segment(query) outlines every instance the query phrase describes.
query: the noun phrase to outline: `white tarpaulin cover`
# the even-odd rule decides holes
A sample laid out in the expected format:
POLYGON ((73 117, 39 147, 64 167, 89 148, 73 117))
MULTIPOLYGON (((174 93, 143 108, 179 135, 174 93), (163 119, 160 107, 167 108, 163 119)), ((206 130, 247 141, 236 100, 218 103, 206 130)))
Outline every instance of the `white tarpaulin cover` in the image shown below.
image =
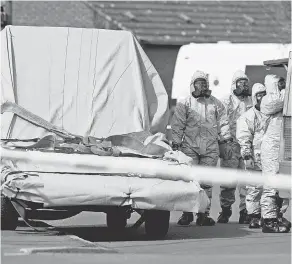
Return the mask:
POLYGON ((133 208, 140 209, 152 209, 174 211, 181 211, 204 212, 209 202, 205 193, 196 182, 174 181, 150 178, 152 179, 133 177, 109 176, 92 175, 86 174, 82 175, 78 174, 65 174, 39 173, 38 176, 30 176, 26 178, 15 180, 11 182, 3 189, 3 193, 7 196, 25 200, 44 204, 44 207, 52 207, 82 205, 124 206, 129 205, 133 208))
MULTIPOLYGON (((71 133, 83 136, 88 135, 99 137, 106 137, 111 135, 142 131, 165 132, 168 121, 168 96, 159 75, 138 42, 130 32, 93 29, 35 27, 9 26, 1 31, 1 104, 7 100, 14 102, 54 124, 63 128, 71 133)), ((5 113, 2 117, 1 137, 6 138, 10 124, 11 126, 10 138, 29 138, 42 136, 45 134, 43 128, 38 128, 18 118, 11 122, 12 114, 5 113)))
MULTIPOLYGON (((114 173, 116 170, 110 166, 112 159, 116 159, 124 164, 129 163, 127 158, 101 157, 93 155, 65 154, 61 153, 47 153, 50 155, 55 155, 54 159, 62 160, 63 164, 58 162, 54 163, 49 161, 45 164, 31 158, 32 162, 26 162, 18 157, 17 153, 13 159, 2 157, 2 190, 4 195, 32 202, 43 203, 45 207, 51 207, 81 205, 112 205, 121 206, 130 205, 134 208, 145 209, 155 209, 175 211, 204 212, 209 203, 209 199, 203 189, 201 189, 199 184, 186 175, 170 175, 168 171, 163 172, 150 169, 150 175, 148 169, 147 174, 139 173, 127 173, 127 166, 123 169, 119 170, 122 174, 114 173), (86 159, 97 166, 88 166, 84 159, 86 159), (63 160, 68 160, 67 165, 63 160), (99 171, 105 175, 98 174, 99 171), (76 159, 81 161, 76 163, 76 159), (98 162, 100 158, 103 162, 98 162)), ((161 163, 169 164, 173 170, 174 168, 188 166, 184 164, 179 164, 175 162, 146 159, 153 163, 153 168, 161 163)), ((41 157, 48 154, 37 153, 33 151, 29 151, 23 155, 28 156, 34 153, 41 157)), ((135 162, 133 159, 141 160, 138 158, 129 158, 131 163, 135 162)), ((180 160, 180 162, 189 162, 186 160, 180 160)), ((9 153, 14 151, 10 149, 9 153)))
MULTIPOLYGON (((168 121, 168 101, 167 94, 158 74, 139 44, 130 32, 93 29, 22 27, 9 26, 2 30, 1 65, 1 103, 8 101, 13 102, 48 121, 74 134, 85 136, 103 137, 141 131, 164 132, 168 121)), ((3 194, 35 202, 42 202, 46 206, 79 205, 125 205, 130 204, 135 208, 203 212, 209 202, 208 198, 197 182, 193 182, 175 179, 127 177, 112 175, 108 176, 90 175, 80 171, 75 175, 68 168, 68 173, 59 174, 60 168, 57 164, 54 168, 55 173, 48 173, 44 167, 38 165, 36 175, 17 178, 17 174, 4 179, 3 194)), ((37 127, 9 113, 2 114, 1 134, 2 138, 13 138, 24 139, 44 136, 47 132, 43 128, 37 127)), ((15 163, 10 166, 17 170, 30 170, 37 164, 15 163)), ((70 156, 75 154, 69 154, 68 160, 70 166, 70 156)))

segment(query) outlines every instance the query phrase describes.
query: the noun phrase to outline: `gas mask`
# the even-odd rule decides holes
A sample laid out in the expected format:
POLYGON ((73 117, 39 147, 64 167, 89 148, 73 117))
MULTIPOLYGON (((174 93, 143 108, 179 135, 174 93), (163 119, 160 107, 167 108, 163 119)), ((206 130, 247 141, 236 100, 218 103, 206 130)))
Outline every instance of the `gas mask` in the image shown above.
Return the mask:
POLYGON ((195 80, 193 84, 194 91, 191 93, 194 98, 205 97, 207 98, 210 97, 212 91, 210 89, 209 91, 208 85, 206 80, 204 79, 198 78, 200 79, 195 80))
POLYGON ((278 87, 280 91, 284 89, 285 89, 286 83, 285 79, 282 77, 281 77, 278 82, 278 87))
POLYGON ((255 106, 255 107, 259 112, 260 110, 260 106, 262 99, 266 94, 266 91, 262 91, 264 92, 260 92, 255 95, 256 96, 256 100, 257 102, 255 106))
POLYGON ((240 79, 236 81, 236 89, 233 91, 234 95, 239 96, 251 96, 251 94, 249 90, 248 80, 246 79, 240 79))

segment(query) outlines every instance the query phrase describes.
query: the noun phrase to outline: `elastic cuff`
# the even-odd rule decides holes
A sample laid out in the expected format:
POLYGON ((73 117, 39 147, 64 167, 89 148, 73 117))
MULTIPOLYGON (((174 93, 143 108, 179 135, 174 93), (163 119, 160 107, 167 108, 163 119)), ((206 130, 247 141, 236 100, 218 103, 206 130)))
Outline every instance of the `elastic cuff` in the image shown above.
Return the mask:
POLYGON ((242 152, 241 155, 244 160, 248 160, 248 159, 252 158, 252 156, 250 152, 242 152))

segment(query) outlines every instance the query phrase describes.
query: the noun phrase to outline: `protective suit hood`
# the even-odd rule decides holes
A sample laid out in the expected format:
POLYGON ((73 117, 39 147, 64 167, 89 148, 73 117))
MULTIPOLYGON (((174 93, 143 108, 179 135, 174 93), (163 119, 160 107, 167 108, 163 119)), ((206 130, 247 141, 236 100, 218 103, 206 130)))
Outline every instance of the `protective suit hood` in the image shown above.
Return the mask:
POLYGON ((198 79, 202 79, 206 80, 208 88, 209 90, 209 84, 208 75, 205 73, 201 71, 196 71, 193 75, 191 80, 190 87, 190 93, 192 94, 193 91, 194 93, 194 88, 193 83, 198 79))
POLYGON ((279 81, 281 77, 274 75, 270 74, 272 75, 267 75, 265 79, 266 92, 266 96, 264 96, 261 102, 261 112, 267 115, 273 115, 279 112, 282 112, 284 104, 285 93, 285 89, 280 90, 278 84, 279 81))
POLYGON ((240 79, 247 79, 249 82, 249 79, 245 73, 241 70, 239 70, 235 72, 232 79, 231 92, 233 95, 233 92, 236 88, 236 82, 240 79))
POLYGON ((278 82, 280 79, 280 77, 276 75, 270 74, 272 75, 267 75, 264 82, 265 84, 267 95, 271 95, 271 94, 279 96, 280 95, 280 91, 278 87, 278 82))
POLYGON ((266 87, 263 84, 259 83, 255 83, 252 88, 252 102, 254 106, 258 103, 257 102, 256 95, 259 93, 264 92, 266 91, 266 87))

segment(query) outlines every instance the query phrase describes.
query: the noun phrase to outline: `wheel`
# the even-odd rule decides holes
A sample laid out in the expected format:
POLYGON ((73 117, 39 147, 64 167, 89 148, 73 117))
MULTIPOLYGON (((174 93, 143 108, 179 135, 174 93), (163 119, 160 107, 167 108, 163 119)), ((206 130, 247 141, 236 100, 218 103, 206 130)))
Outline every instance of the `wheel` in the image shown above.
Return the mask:
POLYGON ((114 210, 109 210, 106 215, 106 217, 107 227, 111 229, 113 231, 121 231, 126 227, 127 223, 127 214, 125 210, 121 209, 112 209, 114 210))
POLYGON ((155 210, 145 210, 144 214, 145 218, 145 227, 146 235, 151 238, 156 239, 161 239, 165 237, 168 231, 169 227, 170 213, 169 211, 155 210))
POLYGON ((17 228, 18 222, 18 214, 9 199, 9 198, 6 197, 1 195, 1 230, 14 230, 17 228))

